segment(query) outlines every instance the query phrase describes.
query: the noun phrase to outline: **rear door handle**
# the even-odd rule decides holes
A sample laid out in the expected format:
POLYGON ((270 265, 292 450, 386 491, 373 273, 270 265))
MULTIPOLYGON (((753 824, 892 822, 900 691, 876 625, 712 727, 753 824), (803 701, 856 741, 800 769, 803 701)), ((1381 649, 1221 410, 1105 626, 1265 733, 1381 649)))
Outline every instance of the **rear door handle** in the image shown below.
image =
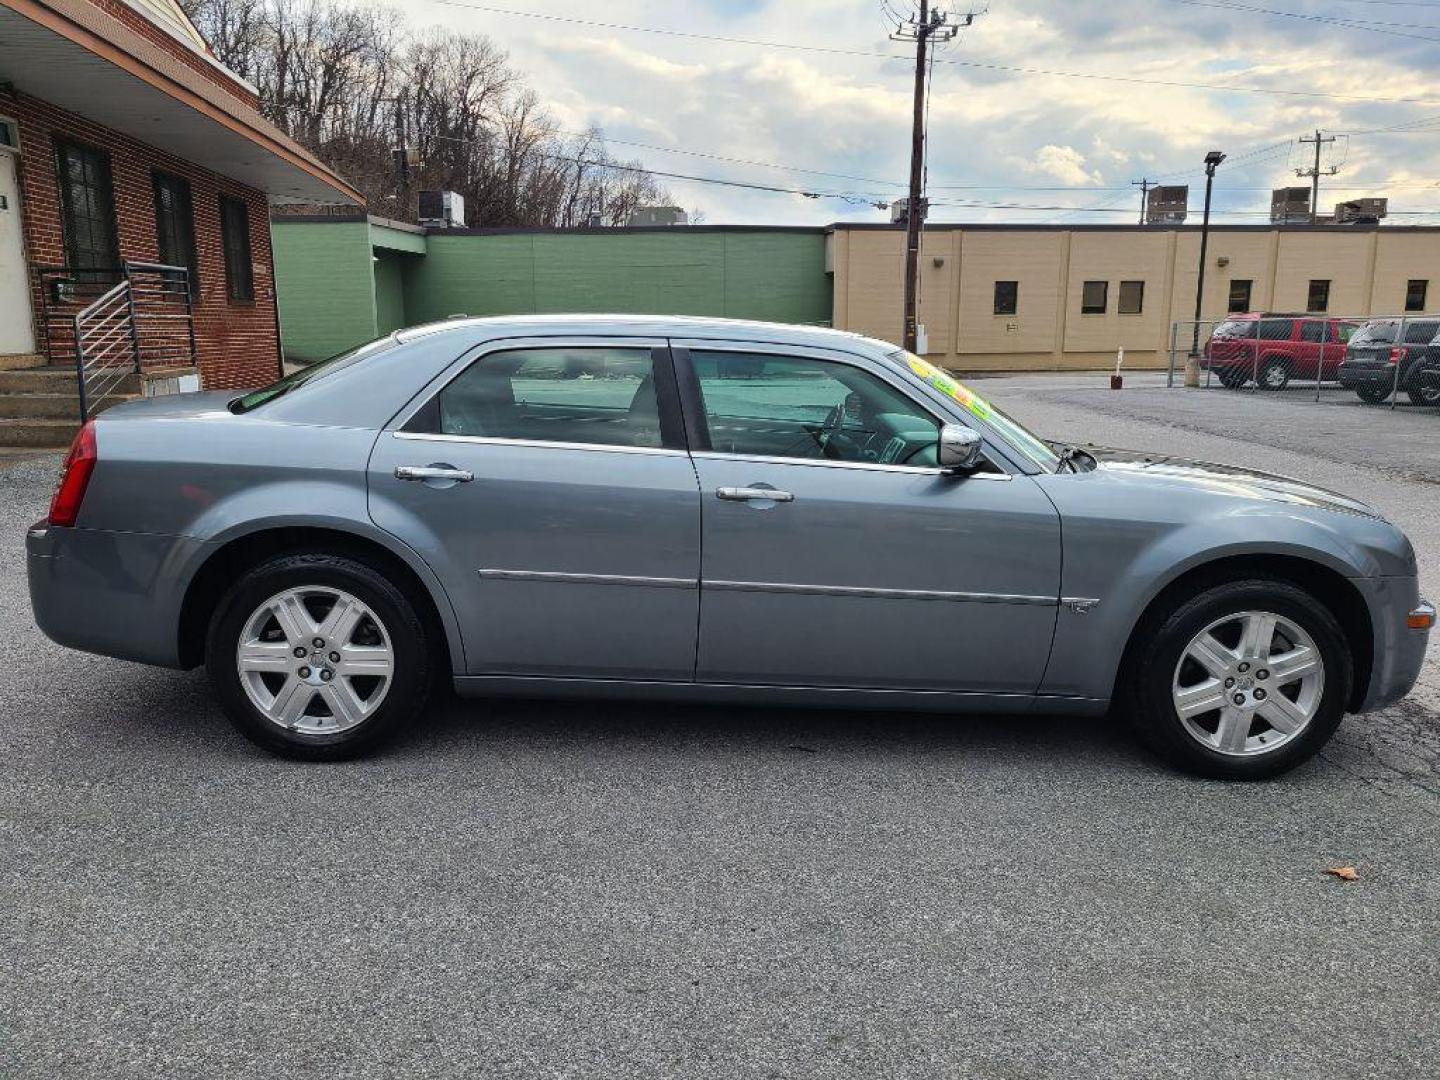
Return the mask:
POLYGON ((423 467, 409 466, 397 466, 393 472, 397 479, 409 481, 445 481, 461 483, 468 483, 474 481, 474 474, 470 471, 447 466, 432 465, 423 467))
POLYGON ((795 501, 792 493, 775 489, 762 487, 719 487, 715 493, 720 500, 744 502, 749 501, 767 501, 788 503, 795 501))

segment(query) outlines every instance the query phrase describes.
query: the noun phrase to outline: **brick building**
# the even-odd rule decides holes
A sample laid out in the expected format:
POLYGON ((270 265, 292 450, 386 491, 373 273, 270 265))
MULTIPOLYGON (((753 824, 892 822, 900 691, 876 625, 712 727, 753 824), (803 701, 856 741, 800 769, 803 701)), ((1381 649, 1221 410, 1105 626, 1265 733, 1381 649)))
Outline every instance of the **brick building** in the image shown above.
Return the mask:
POLYGON ((0 445, 64 443, 79 414, 77 351, 88 378, 114 371, 101 388, 109 397, 139 392, 144 377, 196 369, 205 387, 224 388, 265 384, 280 371, 279 335, 269 223, 272 202, 361 205, 361 195, 261 116, 256 90, 218 63, 174 0, 0 0, 0 445))

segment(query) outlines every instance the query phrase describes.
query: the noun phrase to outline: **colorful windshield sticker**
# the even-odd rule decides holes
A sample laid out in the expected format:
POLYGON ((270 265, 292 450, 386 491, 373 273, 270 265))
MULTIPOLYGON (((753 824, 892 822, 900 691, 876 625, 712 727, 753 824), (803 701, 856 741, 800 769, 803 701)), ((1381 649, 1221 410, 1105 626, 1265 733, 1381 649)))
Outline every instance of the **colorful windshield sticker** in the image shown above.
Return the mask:
POLYGON ((988 402, 971 391, 949 375, 917 356, 907 355, 906 360, 912 372, 936 389, 956 401, 971 414, 982 420, 989 421, 992 417, 992 409, 988 402))

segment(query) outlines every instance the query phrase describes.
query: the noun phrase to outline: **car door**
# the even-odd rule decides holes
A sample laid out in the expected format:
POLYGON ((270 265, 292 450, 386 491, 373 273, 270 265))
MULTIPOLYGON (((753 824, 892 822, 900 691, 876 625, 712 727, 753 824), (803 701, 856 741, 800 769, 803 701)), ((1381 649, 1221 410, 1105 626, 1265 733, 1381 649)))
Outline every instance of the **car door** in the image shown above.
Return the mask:
POLYGON ((1300 324, 1298 341, 1293 345, 1296 359, 1291 372, 1292 378, 1310 380, 1315 378, 1322 362, 1324 343, 1327 336, 1328 323, 1320 320, 1303 320, 1300 324))
POLYGON ((371 513, 376 522, 416 548, 441 578, 463 630, 467 674, 692 681, 698 616, 699 500, 696 477, 684 444, 673 372, 664 342, 585 338, 568 341, 545 339, 493 343, 448 371, 374 448, 369 475, 371 513))
POLYGON ((1328 324, 1325 343, 1323 347, 1323 360, 1322 379, 1336 379, 1339 365, 1344 360, 1347 346, 1356 329, 1356 324, 1336 321, 1328 324))
POLYGON ((1042 678, 1054 630, 1060 575, 1060 532, 1057 511, 1030 478, 993 468, 967 476, 945 475, 934 463, 940 416, 897 374, 876 361, 825 350, 688 341, 673 343, 702 503, 701 610, 697 678, 700 682, 1030 694, 1042 678))

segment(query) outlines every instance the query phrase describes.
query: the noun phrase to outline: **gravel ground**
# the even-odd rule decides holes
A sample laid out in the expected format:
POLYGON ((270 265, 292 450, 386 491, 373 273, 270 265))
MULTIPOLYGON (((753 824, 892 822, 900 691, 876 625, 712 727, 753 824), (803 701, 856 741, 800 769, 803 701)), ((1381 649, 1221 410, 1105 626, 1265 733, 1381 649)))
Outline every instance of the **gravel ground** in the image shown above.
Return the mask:
MULTIPOLYGON (((200 674, 153 670, 56 648, 32 626, 25 594, 21 528, 44 510, 54 458, 0 467, 0 837, 0 1077, 28 1077, 942 1077, 1018 1078, 1415 1077, 1440 1073, 1440 671, 1432 664, 1415 696, 1383 714, 1348 719, 1324 756, 1273 784, 1227 785, 1184 778, 1145 757, 1112 722, 528 703, 444 707, 411 738, 377 760, 316 768, 266 758, 230 731, 200 674), (1355 864, 1361 880, 1344 884, 1323 871, 1355 864)), ((1176 451, 1285 471, 1365 496, 1408 528, 1430 581, 1440 583, 1439 470, 1400 450, 1440 418, 1321 410, 1288 401, 1138 389, 1111 394, 1096 377, 984 380, 979 389, 1051 435, 1176 451)))

